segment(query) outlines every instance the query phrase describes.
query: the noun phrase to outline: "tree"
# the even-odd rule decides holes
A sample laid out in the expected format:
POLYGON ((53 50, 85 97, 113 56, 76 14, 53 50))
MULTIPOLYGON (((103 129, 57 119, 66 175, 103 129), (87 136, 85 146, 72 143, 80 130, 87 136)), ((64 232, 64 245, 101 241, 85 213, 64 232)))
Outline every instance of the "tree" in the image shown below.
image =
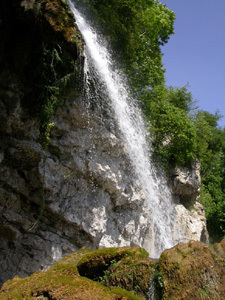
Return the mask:
POLYGON ((224 236, 225 230, 225 128, 220 128, 218 125, 218 121, 221 117, 219 113, 211 114, 205 111, 200 111, 196 114, 195 125, 196 123, 198 142, 198 149, 201 160, 201 170, 202 182, 200 202, 204 205, 206 212, 208 230, 212 241, 219 241, 224 236))
POLYGON ((196 131, 190 113, 192 109, 193 101, 191 93, 187 91, 187 87, 177 88, 161 86, 156 86, 154 90, 148 90, 143 98, 144 103, 143 107, 148 120, 151 124, 150 129, 152 135, 155 152, 163 158, 167 163, 171 163, 179 165, 190 165, 195 157, 197 144, 196 143, 196 131))
POLYGON ((86 0, 91 6, 101 25, 109 36, 114 50, 122 63, 124 69, 129 75, 130 80, 135 84, 135 90, 140 93, 143 89, 155 86, 164 82, 164 73, 162 61, 162 56, 160 47, 167 42, 174 29, 173 24, 175 18, 175 14, 157 0, 86 0))

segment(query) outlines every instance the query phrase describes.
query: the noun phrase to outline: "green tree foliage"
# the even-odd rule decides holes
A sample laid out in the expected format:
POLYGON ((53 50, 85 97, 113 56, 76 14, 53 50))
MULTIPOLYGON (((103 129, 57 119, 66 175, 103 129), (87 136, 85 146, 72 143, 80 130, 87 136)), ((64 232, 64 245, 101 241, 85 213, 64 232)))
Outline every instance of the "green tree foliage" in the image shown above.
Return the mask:
POLYGON ((155 152, 161 156, 167 163, 171 163, 179 165, 190 165, 194 158, 195 158, 197 146, 196 135, 196 131, 190 113, 192 109, 193 100, 190 92, 188 92, 187 87, 178 88, 166 87, 162 85, 155 87, 154 91, 150 90, 145 93, 144 102, 144 110, 147 117, 151 124, 150 129, 152 133, 153 141, 155 152))
POLYGON ((135 89, 140 91, 147 87, 152 87, 164 82, 164 73, 162 61, 162 56, 160 47, 168 41, 169 37, 173 32, 173 24, 175 17, 174 12, 171 11, 157 0, 85 0, 90 4, 106 32, 110 37, 114 49, 117 55, 123 63, 125 71, 130 73, 130 77, 135 85, 135 89))
POLYGON ((201 190, 200 201, 205 206, 208 228, 212 241, 219 241, 224 236, 225 230, 225 128, 220 128, 218 125, 218 121, 221 117, 218 112, 214 114, 204 111, 198 111, 195 122, 197 131, 198 143, 198 149, 201 155, 201 164, 202 186, 201 190))
POLYGON ((146 117, 151 123, 150 129, 152 133, 154 152, 166 162, 167 168, 172 163, 176 165, 184 165, 189 166, 194 159, 199 159, 201 163, 201 169, 202 183, 200 201, 204 206, 206 211, 207 223, 208 230, 212 241, 218 241, 224 236, 225 230, 225 128, 218 127, 218 122, 221 117, 219 113, 212 114, 208 112, 199 110, 195 111, 193 106, 194 102, 191 94, 186 87, 179 88, 167 87, 161 85, 145 93, 143 105, 146 117))

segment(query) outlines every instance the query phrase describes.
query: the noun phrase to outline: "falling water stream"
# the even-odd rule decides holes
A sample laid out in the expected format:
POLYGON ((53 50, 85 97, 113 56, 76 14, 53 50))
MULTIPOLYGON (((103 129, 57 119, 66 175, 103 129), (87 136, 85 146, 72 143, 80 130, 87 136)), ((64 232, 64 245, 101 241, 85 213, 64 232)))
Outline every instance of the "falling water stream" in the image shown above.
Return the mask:
POLYGON ((105 45, 106 43, 100 38, 92 27, 88 23, 83 16, 75 7, 73 3, 69 0, 70 7, 74 14, 76 22, 85 42, 85 53, 87 68, 90 66, 94 67, 96 74, 100 79, 101 83, 108 98, 123 139, 129 156, 136 174, 138 184, 141 188, 148 205, 151 224, 151 238, 150 257, 158 257, 163 250, 172 247, 175 243, 172 236, 173 217, 175 213, 173 201, 165 179, 156 176, 156 172, 150 158, 150 152, 149 145, 147 141, 147 133, 140 109, 137 106, 135 100, 130 97, 129 89, 126 83, 125 77, 121 73, 116 66, 105 45))

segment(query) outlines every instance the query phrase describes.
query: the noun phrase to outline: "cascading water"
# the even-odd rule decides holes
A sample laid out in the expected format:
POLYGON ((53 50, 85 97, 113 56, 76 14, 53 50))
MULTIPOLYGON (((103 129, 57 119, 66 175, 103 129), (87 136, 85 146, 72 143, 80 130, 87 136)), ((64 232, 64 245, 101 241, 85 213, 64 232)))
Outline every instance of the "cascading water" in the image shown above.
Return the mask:
POLYGON ((158 257, 164 249, 172 247, 175 243, 172 236, 173 219, 175 212, 170 192, 166 184, 165 180, 156 177, 156 172, 150 158, 150 150, 147 141, 147 133, 141 112, 135 104, 135 100, 129 97, 129 90, 124 77, 115 67, 115 65, 110 55, 105 46, 105 42, 100 39, 95 32, 76 8, 73 3, 69 0, 70 7, 74 14, 76 22, 85 42, 85 52, 87 68, 91 65, 95 70, 96 74, 100 79, 102 87, 105 91, 109 100, 124 141, 129 156, 135 171, 139 185, 143 192, 149 208, 149 213, 151 220, 151 238, 150 257, 158 257))

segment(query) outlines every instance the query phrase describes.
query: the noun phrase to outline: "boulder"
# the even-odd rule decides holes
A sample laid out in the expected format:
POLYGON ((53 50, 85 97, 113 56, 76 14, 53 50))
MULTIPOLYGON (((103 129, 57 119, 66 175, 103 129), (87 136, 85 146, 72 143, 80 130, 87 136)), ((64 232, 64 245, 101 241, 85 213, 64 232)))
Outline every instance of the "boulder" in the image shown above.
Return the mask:
POLYGON ((181 299, 185 300, 194 299, 208 299, 212 300, 217 299, 224 299, 225 291, 225 260, 218 256, 208 247, 204 244, 197 241, 191 241, 186 244, 179 244, 170 250, 166 250, 161 254, 159 262, 159 272, 163 279, 163 299, 174 299, 172 300, 181 299))

